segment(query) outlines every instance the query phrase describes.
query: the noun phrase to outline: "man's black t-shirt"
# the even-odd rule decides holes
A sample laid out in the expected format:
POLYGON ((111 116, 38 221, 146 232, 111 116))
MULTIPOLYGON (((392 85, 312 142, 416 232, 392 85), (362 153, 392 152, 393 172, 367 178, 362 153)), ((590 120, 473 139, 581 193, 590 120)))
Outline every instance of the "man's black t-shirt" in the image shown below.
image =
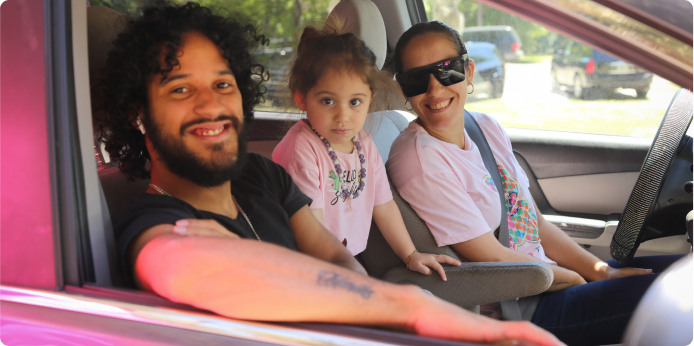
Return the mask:
MULTIPOLYGON (((249 154, 241 175, 232 181, 232 193, 252 224, 262 241, 276 244, 288 248, 296 250, 296 241, 288 219, 302 207, 310 203, 311 199, 302 193, 285 170, 270 160, 257 154, 249 154)), ((244 238, 257 238, 240 212, 236 220, 226 216, 198 209, 183 201, 170 196, 146 194, 122 207, 113 217, 114 231, 116 238, 119 264, 129 286, 134 287, 133 274, 127 260, 127 249, 131 242, 143 231, 158 224, 173 224, 180 219, 213 219, 230 231, 244 238)))

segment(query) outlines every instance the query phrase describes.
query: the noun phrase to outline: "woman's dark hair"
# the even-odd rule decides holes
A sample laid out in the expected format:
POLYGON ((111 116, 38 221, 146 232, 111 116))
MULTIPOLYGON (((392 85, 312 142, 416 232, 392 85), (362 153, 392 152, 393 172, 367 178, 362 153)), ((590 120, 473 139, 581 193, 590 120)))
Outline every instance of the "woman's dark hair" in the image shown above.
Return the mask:
MULTIPOLYGON (((465 54, 467 51, 459 32, 446 24, 438 21, 432 21, 415 24, 405 32, 402 34, 395 47, 392 64, 395 73, 403 73, 402 53, 411 40, 418 36, 429 33, 437 33, 445 36, 454 44, 459 56, 465 54)), ((465 63, 465 67, 468 68, 468 62, 466 59, 465 63)))
POLYGON ((304 27, 297 50, 297 54, 292 63, 289 74, 288 86, 291 93, 299 92, 304 95, 309 92, 326 72, 334 68, 354 73, 362 78, 365 84, 369 85, 372 94, 381 87, 384 78, 376 64, 376 56, 361 39, 351 33, 340 34, 342 23, 327 24, 320 31, 311 26, 304 27))
MULTIPOLYGON (((196 4, 174 5, 159 2, 156 6, 145 9, 140 17, 128 20, 127 26, 113 42, 114 47, 108 56, 105 67, 101 72, 93 92, 93 99, 96 117, 101 126, 96 135, 104 143, 111 159, 119 162, 119 169, 131 179, 149 177, 150 173, 144 166, 150 157, 145 145, 144 136, 133 124, 139 113, 149 114, 148 85, 154 78, 164 79, 179 62, 176 55, 183 42, 182 38, 184 34, 196 32, 206 36, 218 47, 233 73, 242 97, 242 104, 245 128, 249 128, 253 120, 253 108, 262 100, 266 88, 260 84, 267 79, 264 67, 256 63, 250 52, 261 42, 266 43, 264 36, 258 35, 252 25, 245 25, 234 19, 213 14, 211 10, 196 4), (164 63, 160 64, 160 55, 164 53, 164 63)), ((150 123, 145 115, 142 121, 147 129, 150 123)))

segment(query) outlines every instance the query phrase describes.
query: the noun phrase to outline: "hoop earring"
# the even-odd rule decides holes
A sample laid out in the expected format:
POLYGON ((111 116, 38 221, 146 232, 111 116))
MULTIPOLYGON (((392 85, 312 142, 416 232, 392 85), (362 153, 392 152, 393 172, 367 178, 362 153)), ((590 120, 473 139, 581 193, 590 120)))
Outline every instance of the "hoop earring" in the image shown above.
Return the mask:
POLYGON ((472 94, 474 91, 474 87, 473 83, 470 83, 467 88, 469 91, 466 93, 468 94, 472 94), (471 92, 470 90, 469 90, 471 86, 472 88, 471 92))
POLYGON ((413 111, 413 107, 412 109, 411 104, 409 100, 406 100, 405 103, 405 109, 409 111, 413 111), (409 105, 409 109, 408 107, 409 105))

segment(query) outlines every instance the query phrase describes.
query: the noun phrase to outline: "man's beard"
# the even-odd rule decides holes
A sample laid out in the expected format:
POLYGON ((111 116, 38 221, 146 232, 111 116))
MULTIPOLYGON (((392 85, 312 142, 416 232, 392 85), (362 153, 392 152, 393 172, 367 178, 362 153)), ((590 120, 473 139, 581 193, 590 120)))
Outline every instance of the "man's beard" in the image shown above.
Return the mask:
POLYGON ((196 121, 182 125, 179 139, 163 134, 161 125, 155 123, 148 117, 149 122, 147 132, 154 148, 159 155, 160 159, 171 172, 202 187, 212 187, 221 185, 240 175, 245 162, 247 149, 246 134, 246 128, 242 126, 236 117, 226 116, 220 116, 212 120, 196 121), (209 149, 213 151, 213 158, 209 160, 202 158, 185 146, 182 140, 186 128, 204 122, 221 121, 228 120, 232 122, 232 126, 229 131, 233 128, 237 134, 237 153, 230 152, 223 156, 224 144, 213 144, 209 149))

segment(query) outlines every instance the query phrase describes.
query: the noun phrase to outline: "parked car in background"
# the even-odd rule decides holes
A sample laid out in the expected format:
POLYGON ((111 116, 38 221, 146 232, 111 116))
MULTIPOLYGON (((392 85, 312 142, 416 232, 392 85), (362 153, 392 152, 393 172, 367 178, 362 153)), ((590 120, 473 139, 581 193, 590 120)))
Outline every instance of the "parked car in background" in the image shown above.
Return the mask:
POLYGON ((469 53, 469 58, 474 61, 475 67, 475 73, 474 84, 476 93, 486 93, 491 98, 499 98, 503 95, 505 79, 505 63, 498 48, 493 44, 485 42, 465 42, 469 53))
POLYGON ((464 41, 488 42, 494 44, 501 52, 505 61, 514 61, 523 57, 524 53, 521 48, 522 44, 519 36, 511 26, 479 26, 477 27, 466 27, 463 32, 462 36, 464 41))
POLYGON ((611 95, 614 90, 618 88, 634 89, 638 98, 645 98, 650 89, 653 78, 653 74, 605 53, 574 41, 570 41, 565 47, 555 50, 552 60, 551 74, 553 89, 557 90, 564 86, 575 98, 584 98, 589 95, 604 97, 611 95))

